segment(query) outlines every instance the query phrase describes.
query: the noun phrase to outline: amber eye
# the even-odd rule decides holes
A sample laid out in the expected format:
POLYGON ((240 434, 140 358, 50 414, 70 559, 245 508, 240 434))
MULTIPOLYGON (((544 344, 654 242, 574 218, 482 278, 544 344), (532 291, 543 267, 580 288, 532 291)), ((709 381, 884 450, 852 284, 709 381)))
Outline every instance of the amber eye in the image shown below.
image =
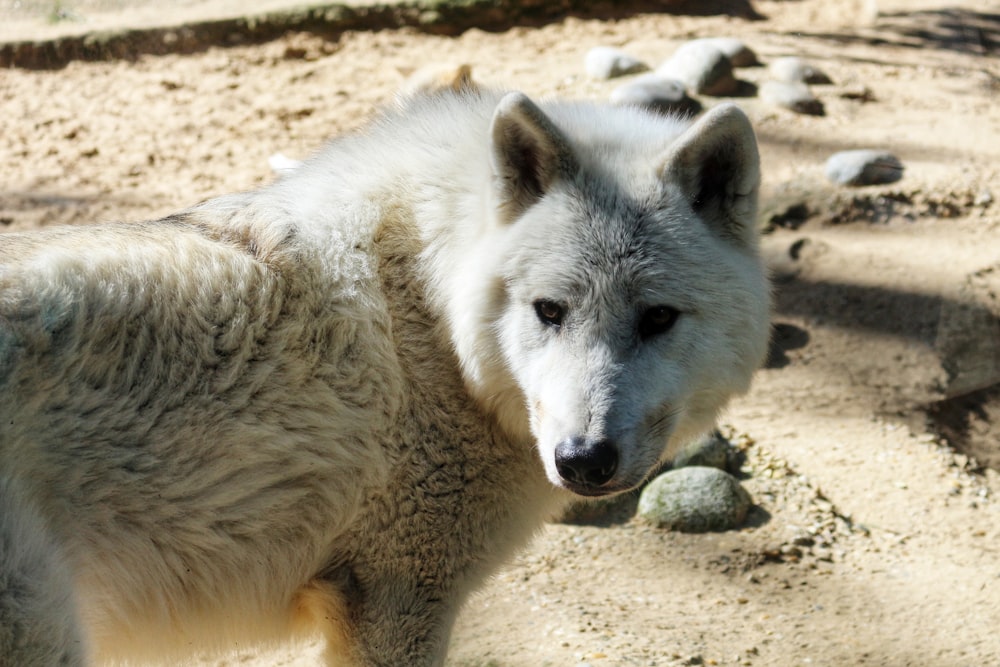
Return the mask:
POLYGON ((557 327, 561 326, 565 313, 565 308, 559 304, 552 301, 542 299, 534 302, 534 309, 539 320, 544 324, 548 326, 557 327))
POLYGON ((655 306, 646 310, 642 315, 639 323, 638 330, 640 338, 645 340, 668 331, 675 325, 680 313, 675 309, 668 306, 655 306))

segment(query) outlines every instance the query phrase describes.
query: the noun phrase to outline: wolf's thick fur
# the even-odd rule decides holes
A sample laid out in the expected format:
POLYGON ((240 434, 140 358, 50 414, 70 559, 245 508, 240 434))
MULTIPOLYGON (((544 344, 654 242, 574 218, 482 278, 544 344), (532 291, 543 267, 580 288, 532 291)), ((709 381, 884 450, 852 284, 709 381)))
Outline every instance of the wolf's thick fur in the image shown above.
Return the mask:
POLYGON ((523 95, 466 90, 416 98, 330 146, 295 172, 263 190, 216 199, 164 220, 0 235, 0 664, 21 667, 88 664, 124 658, 173 658, 194 646, 225 648, 316 631, 326 632, 329 665, 441 665, 455 611, 470 590, 529 537, 544 516, 575 495, 605 495, 639 485, 670 447, 708 428, 728 397, 745 389, 767 346, 768 294, 754 227, 759 165, 753 133, 744 115, 730 105, 715 109, 693 125, 631 109, 564 103, 537 106, 523 95))

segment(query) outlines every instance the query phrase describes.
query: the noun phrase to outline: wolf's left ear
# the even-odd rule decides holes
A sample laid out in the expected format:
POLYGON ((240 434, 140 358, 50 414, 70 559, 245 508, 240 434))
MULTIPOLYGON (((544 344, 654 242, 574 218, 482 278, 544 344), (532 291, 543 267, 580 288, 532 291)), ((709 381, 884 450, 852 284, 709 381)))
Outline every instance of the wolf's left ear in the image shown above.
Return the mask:
POLYGON ((497 204, 503 222, 512 222, 546 193, 558 178, 574 174, 576 161, 567 139, 538 106, 522 93, 513 92, 503 97, 496 108, 491 124, 491 160, 497 204))
POLYGON ((749 118, 734 104, 722 104, 710 110, 683 133, 671 148, 662 168, 661 175, 664 181, 677 184, 695 211, 715 233, 742 246, 755 246, 757 237, 756 225, 757 203, 760 180, 759 156, 756 139, 749 118))

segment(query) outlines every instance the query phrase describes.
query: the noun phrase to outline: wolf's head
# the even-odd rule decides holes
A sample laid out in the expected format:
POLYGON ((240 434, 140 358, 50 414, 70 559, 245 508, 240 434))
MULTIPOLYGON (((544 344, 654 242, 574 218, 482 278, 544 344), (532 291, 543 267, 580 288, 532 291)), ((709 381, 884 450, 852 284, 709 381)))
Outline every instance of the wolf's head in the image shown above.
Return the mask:
POLYGON ((757 145, 748 118, 733 105, 718 106, 692 125, 634 110, 582 105, 555 105, 542 110, 522 94, 503 96, 492 117, 490 157, 493 176, 489 249, 476 253, 493 275, 490 284, 470 281, 463 309, 475 300, 484 304, 473 316, 453 314, 454 335, 470 387, 512 433, 530 431, 551 482, 581 495, 595 496, 623 491, 639 484, 675 444, 708 430, 728 397, 746 390, 765 353, 769 328, 769 292, 757 248, 755 221, 759 173, 757 145))

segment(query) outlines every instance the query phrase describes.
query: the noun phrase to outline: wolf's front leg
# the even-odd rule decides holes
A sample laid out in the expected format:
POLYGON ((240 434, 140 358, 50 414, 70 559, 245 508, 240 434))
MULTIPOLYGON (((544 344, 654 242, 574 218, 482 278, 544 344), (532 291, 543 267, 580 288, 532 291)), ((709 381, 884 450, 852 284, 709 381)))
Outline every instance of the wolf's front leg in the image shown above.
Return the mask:
POLYGON ((316 581, 299 594, 302 612, 308 620, 320 625, 327 641, 325 659, 327 667, 439 667, 443 664, 451 627, 458 604, 451 601, 440 587, 414 582, 411 577, 380 575, 376 577, 355 578, 352 573, 344 578, 342 572, 333 580, 316 581))

